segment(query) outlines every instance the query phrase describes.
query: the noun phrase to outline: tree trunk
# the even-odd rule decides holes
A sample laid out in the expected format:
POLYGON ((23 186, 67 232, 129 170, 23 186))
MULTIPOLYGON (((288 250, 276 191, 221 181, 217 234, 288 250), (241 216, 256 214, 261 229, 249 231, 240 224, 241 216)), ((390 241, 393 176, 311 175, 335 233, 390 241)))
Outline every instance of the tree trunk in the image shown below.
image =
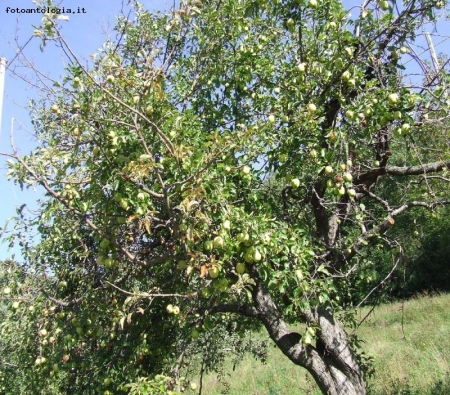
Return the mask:
POLYGON ((291 330, 283 319, 266 286, 258 279, 253 290, 253 299, 258 313, 258 317, 264 324, 271 338, 284 354, 294 363, 305 368, 311 373, 323 394, 332 395, 366 395, 366 387, 364 379, 356 357, 349 344, 345 333, 333 316, 331 312, 322 307, 317 308, 315 312, 305 310, 304 315, 305 320, 308 325, 320 325, 320 330, 316 333, 317 339, 316 346, 302 343, 302 335, 291 330))

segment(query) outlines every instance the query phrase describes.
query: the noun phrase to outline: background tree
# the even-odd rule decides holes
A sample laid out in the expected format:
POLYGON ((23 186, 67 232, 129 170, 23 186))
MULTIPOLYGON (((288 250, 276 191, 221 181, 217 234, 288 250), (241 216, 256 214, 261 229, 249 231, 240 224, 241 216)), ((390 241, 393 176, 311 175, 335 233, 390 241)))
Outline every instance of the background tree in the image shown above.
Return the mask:
MULTIPOLYGON (((420 208, 437 212, 448 202, 440 192, 449 166, 448 145, 427 138, 427 149, 422 150, 422 136, 432 130, 448 139, 448 129, 441 126, 448 110, 445 68, 423 82, 410 82, 403 74, 402 57, 424 64, 412 49, 419 28, 435 21, 444 3, 410 1, 400 7, 387 1, 362 4, 354 21, 339 1, 189 1, 167 15, 148 13, 136 2, 134 19, 118 18, 118 42, 107 42, 87 70, 61 35, 51 14, 35 33, 44 43, 56 39, 70 59, 66 77, 43 88, 44 98, 33 106, 33 123, 41 145, 31 155, 20 156, 14 146, 10 158, 10 176, 22 185, 41 185, 47 196, 37 217, 20 219, 26 226, 36 226, 41 240, 24 251, 38 274, 49 276, 41 287, 49 335, 55 339, 39 349, 40 360, 32 374, 44 377, 56 362, 67 378, 59 384, 60 392, 69 387, 83 393, 126 393, 131 387, 173 392, 188 384, 181 375, 200 341, 220 342, 225 332, 232 334, 263 324, 274 343, 292 362, 308 370, 325 394, 365 394, 364 362, 339 321, 351 285, 367 275, 367 262, 373 252, 400 243, 388 232, 409 209, 420 208), (292 330, 292 323, 304 323, 304 331, 292 330)), ((62 377, 55 371, 49 380, 36 382, 36 394, 62 377)), ((40 328, 35 328, 35 342, 42 345, 40 328)), ((247 346, 260 356, 260 346, 247 346)))

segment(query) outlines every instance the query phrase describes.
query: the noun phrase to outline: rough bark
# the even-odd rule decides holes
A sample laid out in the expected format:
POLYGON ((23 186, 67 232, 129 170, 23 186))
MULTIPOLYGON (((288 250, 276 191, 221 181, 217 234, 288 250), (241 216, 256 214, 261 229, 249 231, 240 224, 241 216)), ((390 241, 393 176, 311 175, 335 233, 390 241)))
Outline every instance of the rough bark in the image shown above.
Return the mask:
POLYGON ((282 317, 266 286, 258 278, 253 291, 253 298, 258 314, 258 318, 262 321, 270 336, 280 350, 295 364, 305 368, 311 373, 324 395, 366 395, 366 388, 362 373, 355 356, 348 342, 346 334, 339 324, 333 317, 332 313, 323 308, 318 308, 315 312, 309 311, 304 311, 304 319, 309 324, 319 324, 321 329, 317 334, 318 342, 315 346, 303 343, 301 335, 291 330, 282 317))

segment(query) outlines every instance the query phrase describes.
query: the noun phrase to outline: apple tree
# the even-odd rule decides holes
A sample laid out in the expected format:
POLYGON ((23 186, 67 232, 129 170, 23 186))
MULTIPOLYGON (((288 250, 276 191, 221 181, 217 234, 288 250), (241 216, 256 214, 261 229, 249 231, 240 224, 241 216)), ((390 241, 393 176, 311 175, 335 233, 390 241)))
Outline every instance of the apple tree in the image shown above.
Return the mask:
MULTIPOLYGON (((56 20, 50 14, 34 32, 46 45, 57 41, 69 59, 65 77, 42 85, 42 98, 32 103, 32 120, 40 146, 28 155, 21 155, 15 145, 9 156, 9 175, 22 186, 38 185, 46 192, 37 215, 20 215, 11 242, 21 236, 28 262, 49 279, 40 289, 49 311, 49 331, 55 339, 42 353, 69 377, 65 383, 83 393, 118 393, 156 386, 163 391, 176 391, 189 384, 181 377, 201 342, 220 344, 225 332, 234 335, 262 324, 272 340, 291 362, 309 371, 324 394, 366 394, 365 362, 352 337, 346 335, 344 302, 353 285, 365 277, 368 256, 374 251, 400 246, 388 231, 411 209, 438 211, 446 204, 441 185, 448 181, 449 131, 444 122, 448 109, 446 63, 432 70, 418 52, 422 30, 435 25, 444 12, 444 1, 366 2, 348 12, 338 0, 190 0, 167 14, 151 13, 135 2, 133 18, 118 17, 116 42, 107 41, 87 68, 61 34, 56 20), (434 150, 429 126, 448 142, 434 150), (34 243, 25 227, 37 229, 39 237, 34 243)), ((39 364, 36 375, 45 375, 51 365, 39 364)))

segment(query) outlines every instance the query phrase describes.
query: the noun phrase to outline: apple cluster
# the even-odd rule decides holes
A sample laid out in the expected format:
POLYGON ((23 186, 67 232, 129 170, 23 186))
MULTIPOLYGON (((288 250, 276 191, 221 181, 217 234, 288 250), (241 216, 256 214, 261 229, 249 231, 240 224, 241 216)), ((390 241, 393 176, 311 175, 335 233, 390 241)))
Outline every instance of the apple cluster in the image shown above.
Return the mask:
POLYGON ((327 181, 327 188, 331 189, 335 195, 339 196, 343 196, 347 193, 350 198, 354 198, 356 196, 356 192, 354 188, 351 188, 353 177, 351 173, 347 169, 352 166, 352 161, 348 160, 346 164, 340 164, 339 168, 341 172, 337 174, 334 178, 332 178, 334 171, 333 167, 329 165, 325 166, 324 170, 325 174, 329 177, 327 181))

